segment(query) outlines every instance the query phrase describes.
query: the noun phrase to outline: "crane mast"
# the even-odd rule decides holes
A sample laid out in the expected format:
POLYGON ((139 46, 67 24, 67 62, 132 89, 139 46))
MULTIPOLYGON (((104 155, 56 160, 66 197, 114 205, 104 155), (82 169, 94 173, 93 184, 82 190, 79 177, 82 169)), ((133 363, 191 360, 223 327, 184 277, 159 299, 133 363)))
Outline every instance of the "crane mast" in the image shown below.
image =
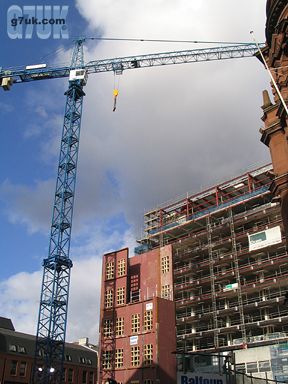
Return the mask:
MULTIPOLYGON (((36 65, 23 68, 14 68, 0 69, 0 85, 5 90, 10 90, 12 84, 57 78, 69 77, 69 86, 66 92, 66 102, 58 168, 55 196, 53 210, 48 257, 43 262, 43 277, 41 291, 37 330, 33 379, 34 384, 46 384, 50 383, 61 384, 62 378, 69 292, 70 278, 70 271, 72 267, 72 262, 69 256, 76 177, 80 132, 83 98, 85 94, 82 88, 85 86, 88 74, 112 71, 120 74, 123 70, 168 65, 236 58, 251 57, 258 51, 256 44, 242 44, 230 46, 133 56, 91 61, 84 65, 83 46, 86 38, 80 38, 75 41, 71 64, 67 66, 57 67, 49 67, 45 65, 36 65)), ((264 44, 259 44, 260 48, 264 48, 264 44)))
MULTIPOLYGON (((69 89, 65 92, 66 102, 57 177, 48 256, 42 263, 44 268, 41 293, 36 342, 34 372, 34 383, 61 383, 62 377, 67 317, 67 310, 69 294, 70 271, 72 267, 72 262, 69 257, 70 242, 72 223, 73 205, 75 190, 76 174, 79 144, 82 107, 84 94, 83 89, 86 79, 76 79, 69 81, 69 89)), ((83 40, 78 40, 74 49, 71 65, 71 69, 83 68, 83 40)))

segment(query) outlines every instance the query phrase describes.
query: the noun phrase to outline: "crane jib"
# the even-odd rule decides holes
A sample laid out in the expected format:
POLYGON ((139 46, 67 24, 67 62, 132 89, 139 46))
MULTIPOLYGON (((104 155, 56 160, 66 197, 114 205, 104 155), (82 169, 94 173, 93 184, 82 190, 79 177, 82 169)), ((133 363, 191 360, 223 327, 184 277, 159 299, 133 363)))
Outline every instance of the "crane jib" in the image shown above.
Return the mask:
MULTIPOLYGON (((235 58, 252 57, 258 50, 256 44, 242 44, 238 45, 181 51, 142 55, 92 61, 85 64, 78 69, 85 70, 87 74, 97 73, 110 71, 117 72, 121 72, 125 70, 156 66, 190 63, 195 62, 204 61, 221 60, 235 58)), ((18 83, 57 78, 65 78, 70 76, 70 71, 76 69, 69 66, 57 67, 50 67, 43 64, 39 65, 35 64, 30 66, 4 69, 0 68, 0 76, 1 86, 7 91, 13 83, 18 83)), ((265 44, 261 43, 259 48, 263 48, 265 44)))

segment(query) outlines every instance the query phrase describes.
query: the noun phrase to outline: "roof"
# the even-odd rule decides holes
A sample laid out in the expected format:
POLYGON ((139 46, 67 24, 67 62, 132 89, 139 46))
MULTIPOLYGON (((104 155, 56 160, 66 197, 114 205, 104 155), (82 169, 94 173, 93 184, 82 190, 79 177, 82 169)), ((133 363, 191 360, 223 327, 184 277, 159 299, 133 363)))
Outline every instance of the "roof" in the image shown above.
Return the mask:
POLYGON ((13 324, 11 320, 11 319, 6 318, 4 317, 0 317, 0 328, 6 329, 10 330, 15 331, 14 325, 13 324))
MULTIPOLYGON (((32 335, 1 327, 0 330, 0 353, 6 353, 18 355, 23 355, 31 357, 34 357, 35 349, 35 341, 36 337, 32 335)), ((97 352, 92 349, 79 345, 71 343, 65 343, 65 354, 70 356, 69 363, 80 364, 80 357, 91 361, 90 366, 94 368, 97 364, 97 352)))

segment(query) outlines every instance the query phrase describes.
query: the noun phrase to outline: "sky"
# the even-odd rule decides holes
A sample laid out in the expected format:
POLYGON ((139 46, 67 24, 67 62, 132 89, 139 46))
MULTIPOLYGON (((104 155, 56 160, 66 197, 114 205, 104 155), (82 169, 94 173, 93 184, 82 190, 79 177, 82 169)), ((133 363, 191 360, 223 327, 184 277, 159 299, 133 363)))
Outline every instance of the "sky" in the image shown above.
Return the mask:
MULTIPOLYGON (((87 337, 96 344, 98 337, 100 282, 102 254, 128 246, 133 257, 135 241, 143 235, 143 214, 157 205, 184 195, 194 193, 270 162, 269 151, 260 141, 262 90, 269 88, 268 75, 256 57, 221 61, 196 63, 132 70, 115 77, 111 72, 90 75, 85 90, 70 257, 73 261, 66 341, 87 337), (113 112, 113 90, 115 83, 119 90, 117 109, 113 112)), ((1 257, 0 280, 0 316, 11 318, 17 331, 35 334, 38 314, 42 272, 42 261, 48 254, 50 226, 65 101, 64 93, 68 84, 67 78, 12 85, 10 92, 0 91, 0 251, 1 257)), ((4 68, 43 63, 54 65, 70 62, 73 39, 78 36, 145 39, 251 42, 251 29, 259 42, 265 42, 265 0, 217 0, 148 0, 144 2, 127 0, 61 1, 48 1, 51 8, 67 6, 66 28, 58 39, 53 29, 44 36, 34 28, 30 37, 25 27, 17 29, 19 38, 12 38, 9 8, 16 4, 22 11, 26 2, 5 0, 0 3, 0 36, 1 42, 0 67, 4 68)), ((85 61, 141 54, 201 48, 213 46, 208 44, 129 42, 92 40, 85 45, 85 61)), ((40 5, 30 1, 27 5, 40 5)))

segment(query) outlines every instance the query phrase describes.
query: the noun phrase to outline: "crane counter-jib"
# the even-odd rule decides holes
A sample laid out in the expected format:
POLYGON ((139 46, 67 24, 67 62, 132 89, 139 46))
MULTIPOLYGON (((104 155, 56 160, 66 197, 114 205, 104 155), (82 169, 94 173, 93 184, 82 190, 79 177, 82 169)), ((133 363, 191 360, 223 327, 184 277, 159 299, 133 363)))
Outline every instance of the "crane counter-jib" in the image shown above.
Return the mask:
MULTIPOLYGON (((106 72, 110 71, 117 72, 121 72, 128 69, 133 69, 157 66, 180 64, 205 61, 222 60, 226 59, 250 57, 254 55, 258 49, 255 44, 238 45, 180 51, 131 56, 91 61, 83 65, 80 69, 85 70, 87 74, 106 72)), ((6 90, 10 89, 9 84, 18 83, 57 78, 65 78, 70 76, 70 71, 75 69, 70 66, 50 67, 43 64, 39 65, 35 64, 21 68, 8 68, 6 69, 0 68, 0 72, 1 86, 6 90)), ((265 44, 260 44, 260 48, 264 48, 265 44)))

